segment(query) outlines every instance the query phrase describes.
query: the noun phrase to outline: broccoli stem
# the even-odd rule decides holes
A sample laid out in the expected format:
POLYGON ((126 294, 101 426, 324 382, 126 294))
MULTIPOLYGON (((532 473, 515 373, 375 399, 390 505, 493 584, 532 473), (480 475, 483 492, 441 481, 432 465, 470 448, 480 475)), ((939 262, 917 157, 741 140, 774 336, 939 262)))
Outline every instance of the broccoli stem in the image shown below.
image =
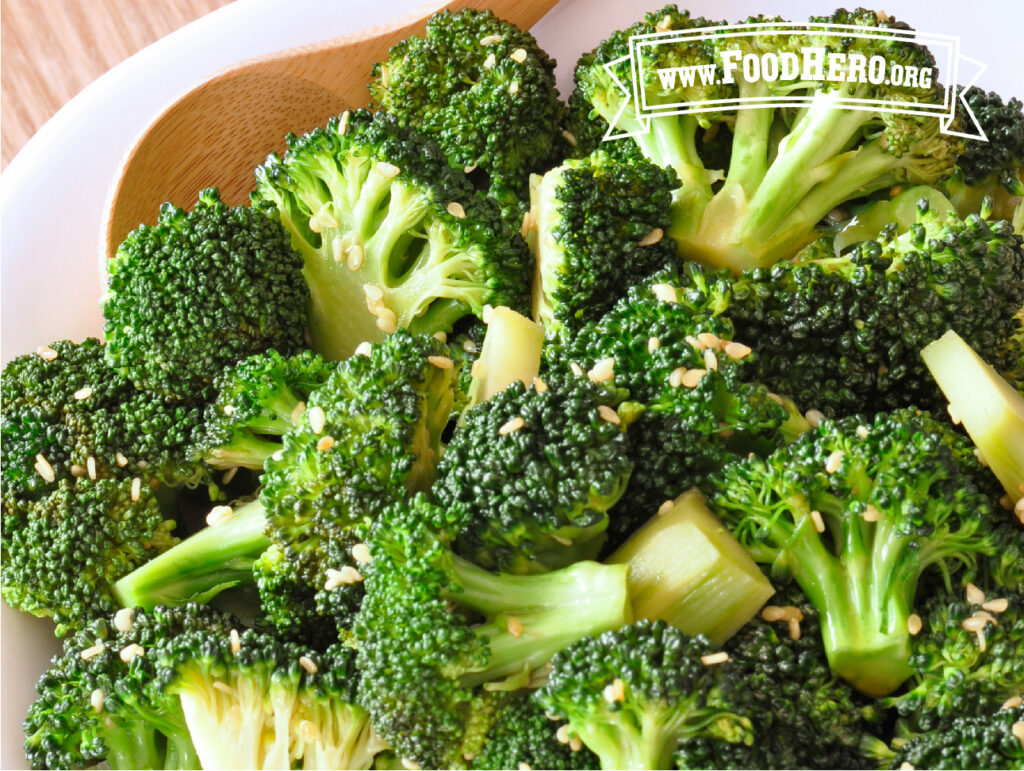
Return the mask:
POLYGON ((145 720, 127 720, 120 718, 108 727, 103 736, 107 749, 106 761, 110 768, 117 770, 122 769, 155 769, 164 767, 164 755, 157 741, 157 731, 145 720))
POLYGON ((206 602, 224 590, 239 585, 253 584, 252 564, 271 543, 265 533, 266 513, 258 499, 239 507, 227 522, 205 528, 121 579, 113 586, 114 595, 124 608, 142 607, 148 610, 158 605, 176 606, 191 602, 206 602))
POLYGON ((163 767, 168 771, 172 769, 181 770, 201 768, 201 764, 190 737, 185 729, 181 732, 174 732, 168 736, 163 767))
POLYGON ((493 308, 487 321, 487 329, 478 361, 475 366, 471 384, 469 389, 470 407, 486 400, 518 380, 530 387, 539 374, 544 334, 542 327, 508 307, 493 308))
POLYGON ((203 456, 203 461, 214 468, 223 469, 229 469, 237 466, 253 469, 262 469, 266 459, 275 452, 281 449, 281 443, 264 439, 255 435, 239 432, 227 444, 207 450, 203 456))

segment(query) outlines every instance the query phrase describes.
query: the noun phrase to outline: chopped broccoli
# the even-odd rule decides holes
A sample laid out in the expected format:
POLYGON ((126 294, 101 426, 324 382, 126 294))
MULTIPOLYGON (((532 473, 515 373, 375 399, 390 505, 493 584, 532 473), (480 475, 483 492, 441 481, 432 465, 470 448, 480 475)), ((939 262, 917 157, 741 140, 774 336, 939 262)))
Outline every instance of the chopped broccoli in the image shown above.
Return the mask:
POLYGON ((458 503, 466 508, 471 518, 457 540, 456 550, 482 566, 516 574, 542 572, 596 556, 605 540, 609 510, 624 493, 632 467, 626 430, 630 406, 616 410, 622 396, 613 389, 581 378, 559 376, 527 386, 517 381, 467 412, 450 439, 438 467, 438 478, 432 490, 437 502, 446 508, 458 503))
POLYGON ((744 700, 732 683, 733 665, 704 636, 690 637, 661 621, 645 621, 582 639, 555 655, 547 682, 537 694, 547 712, 568 723, 569 736, 576 736, 599 757, 602 769, 668 769, 679 746, 698 738, 749 745, 753 738, 751 718, 742 712, 744 700))
POLYGON ((678 266, 674 242, 664 234, 669 225, 672 190, 678 183, 670 169, 662 169, 641 158, 629 163, 618 162, 608 153, 600 151, 580 161, 568 161, 531 182, 531 206, 527 239, 537 259, 533 287, 533 319, 543 324, 547 333, 576 331, 582 323, 600 318, 629 288, 663 266, 678 266))
POLYGON ((271 155, 257 171, 257 188, 252 200, 273 202, 304 264, 304 273, 312 298, 309 322, 313 349, 330 359, 347 358, 363 341, 380 341, 385 334, 400 328, 420 333, 450 331, 454 323, 468 314, 482 315, 484 305, 510 305, 524 310, 529 306, 528 284, 534 265, 525 243, 504 224, 496 204, 476 192, 462 172, 449 167, 437 144, 386 113, 350 112, 301 137, 290 136, 284 158, 271 155))
MULTIPOLYGON (((696 40, 644 47, 645 92, 650 103, 742 98, 746 100, 809 97, 812 101, 791 115, 783 107, 739 110, 732 116, 711 113, 657 117, 648 131, 633 138, 645 156, 658 165, 673 167, 680 179, 670 232, 682 256, 739 271, 768 266, 791 255, 817 237, 816 224, 841 203, 898 184, 933 183, 949 174, 963 146, 959 138, 941 133, 938 117, 835 108, 839 99, 942 101, 942 87, 936 83, 908 90, 851 78, 843 82, 824 78, 798 81, 736 78, 733 86, 723 77, 670 88, 661 82, 658 69, 715 62, 724 72, 724 60, 739 54, 799 53, 807 41, 807 33, 790 33, 783 27, 774 34, 743 37, 711 34, 696 40), (698 151, 702 130, 709 133, 724 121, 731 130, 731 148, 726 169, 708 168, 698 151)), ((615 33, 577 63, 575 77, 578 96, 569 102, 579 114, 577 124, 590 120, 628 132, 642 128, 630 95, 623 94, 603 65, 626 56, 631 36, 697 28, 717 24, 668 6, 627 29, 615 33)), ((905 66, 934 68, 935 61, 926 47, 898 38, 839 37, 820 28, 820 46, 866 60, 877 54, 905 66)), ((908 29, 907 25, 862 9, 851 12, 840 9, 830 16, 811 18, 811 25, 846 24, 896 30, 908 29)), ((748 21, 764 23, 781 20, 758 17, 748 21)))
POLYGON ((907 767, 932 769, 936 771, 963 769, 1021 769, 1024 765, 1024 708, 1019 707, 981 716, 965 716, 956 718, 944 729, 930 732, 910 740, 895 751, 889 767, 894 770, 907 767))
POLYGON ((469 371, 469 381, 465 385, 466 409, 490 398, 517 381, 526 386, 531 386, 539 375, 544 338, 543 328, 525 316, 505 306, 491 309, 486 316, 486 330, 479 352, 469 371))
POLYGON ((908 624, 921 575, 933 568, 947 583, 964 566, 974 566, 978 555, 992 555, 996 546, 993 504, 996 483, 978 461, 968 441, 946 424, 912 408, 867 418, 858 416, 825 421, 765 459, 757 456, 732 463, 711 479, 709 503, 758 563, 771 565, 773 574, 792 576, 817 609, 829 663, 835 672, 868 695, 884 697, 910 676, 911 637, 908 624))
POLYGON ((446 509, 431 504, 420 494, 407 505, 391 506, 375 521, 368 543, 372 559, 365 567, 365 595, 354 629, 358 644, 357 666, 362 676, 357 700, 369 710, 374 726, 403 759, 434 768, 459 767, 479 751, 495 715, 494 691, 514 691, 529 684, 533 673, 544 666, 555 653, 584 636, 618 628, 630 620, 625 567, 582 561, 553 572, 526 576, 493 574, 452 553, 451 544, 468 519, 468 514, 459 504, 446 509))
POLYGON ((441 11, 428 20, 424 37, 413 36, 392 46, 387 60, 375 65, 369 87, 374 106, 395 116, 400 124, 417 128, 437 142, 452 165, 509 210, 508 217, 520 217, 527 199, 527 184, 530 173, 543 171, 563 155, 566 143, 558 129, 563 109, 554 78, 555 62, 540 47, 532 34, 496 17, 491 11, 465 9, 455 12, 441 11))
POLYGON ((230 207, 222 201, 215 187, 202 191, 192 212, 165 203, 155 226, 143 225, 129 234, 107 266, 108 282, 101 304, 104 317, 107 358, 116 369, 140 388, 187 399, 205 396, 216 374, 225 366, 272 347, 286 356, 303 349, 308 293, 301 274, 302 259, 292 250, 271 206, 230 207))

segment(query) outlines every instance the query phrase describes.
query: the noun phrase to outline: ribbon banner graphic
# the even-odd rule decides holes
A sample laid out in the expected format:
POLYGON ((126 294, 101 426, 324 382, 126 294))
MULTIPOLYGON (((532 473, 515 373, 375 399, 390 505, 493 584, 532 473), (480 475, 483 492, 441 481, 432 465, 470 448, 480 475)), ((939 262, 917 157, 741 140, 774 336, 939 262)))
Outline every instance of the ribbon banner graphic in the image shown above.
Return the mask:
POLYGON ((961 54, 958 37, 899 29, 822 23, 767 22, 676 30, 631 36, 629 54, 603 65, 626 98, 604 139, 617 139, 649 132, 651 119, 669 115, 681 115, 744 109, 806 107, 815 99, 799 86, 813 82, 825 82, 839 95, 829 102, 833 108, 938 117, 942 133, 984 141, 988 140, 963 97, 987 66, 961 54), (655 67, 659 46, 695 46, 714 39, 717 54, 703 62, 676 67, 655 67), (885 57, 886 46, 901 41, 927 47, 936 58, 935 66, 916 66, 885 57), (696 88, 706 97, 709 91, 727 93, 728 87, 741 83, 766 85, 754 96, 737 96, 728 98, 687 98, 688 92, 696 88), (789 45, 780 51, 770 42, 760 52, 751 38, 786 35, 789 45), (631 132, 620 131, 619 118, 632 106, 632 123, 641 127, 631 132), (859 52, 851 40, 880 41, 872 55, 859 52), (969 75, 959 89, 961 64, 969 75), (936 88, 939 72, 947 84, 936 88))

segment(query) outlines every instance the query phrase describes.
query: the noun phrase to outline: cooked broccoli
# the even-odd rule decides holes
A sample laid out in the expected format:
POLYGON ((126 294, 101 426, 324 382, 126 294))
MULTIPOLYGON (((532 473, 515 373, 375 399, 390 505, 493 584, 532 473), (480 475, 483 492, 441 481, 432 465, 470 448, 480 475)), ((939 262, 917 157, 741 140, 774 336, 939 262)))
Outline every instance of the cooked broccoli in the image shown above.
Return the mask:
POLYGON ((335 366, 309 350, 288 358, 272 349, 245 359, 223 370, 214 381, 216 399, 205 408, 202 430, 193 443, 193 450, 207 464, 216 468, 228 469, 239 466, 262 471, 266 459, 281 448, 281 437, 295 426, 311 393, 325 383, 335 366))
POLYGON ((890 769, 911 767, 939 771, 962 769, 1021 769, 1024 765, 1024 707, 1002 710, 990 715, 958 717, 942 730, 930 732, 910 740, 895 751, 891 761, 890 769))
POLYGON ((496 204, 476 192, 461 170, 450 168, 437 144, 385 113, 348 112, 302 137, 290 136, 284 158, 271 155, 256 173, 258 185, 253 201, 273 201, 301 259, 312 300, 309 322, 313 349, 330 359, 347 358, 363 341, 379 342, 385 334, 400 328, 422 333, 445 331, 466 314, 482 315, 484 305, 511 305, 525 310, 529 306, 528 284, 534 265, 525 243, 504 224, 496 204))
POLYGON ((674 752, 689 741, 705 738, 721 742, 749 745, 753 738, 751 718, 745 713, 742 692, 733 685, 733 664, 703 636, 690 637, 661 621, 644 621, 583 639, 555 655, 547 682, 538 692, 539 701, 551 715, 567 722, 568 735, 577 737, 599 757, 602 769, 670 769, 674 752))
POLYGON ((629 437, 635 467, 626 493, 611 515, 611 542, 616 544, 655 513, 664 501, 674 499, 739 453, 771 451, 806 428, 806 422, 790 404, 753 380, 751 361, 757 358, 733 331, 730 319, 718 313, 727 301, 731 278, 721 272, 709 272, 696 263, 688 263, 681 272, 665 271, 631 288, 623 299, 598 321, 584 325, 576 336, 560 345, 549 345, 545 351, 549 366, 560 370, 575 365, 578 372, 608 369, 616 386, 627 391, 630 399, 645 406, 642 415, 630 426, 629 437))
POLYGON ((517 225, 528 197, 527 184, 530 173, 542 171, 563 156, 566 144, 558 128, 563 109, 554 78, 555 62, 540 47, 532 34, 496 17, 491 11, 465 9, 452 13, 445 10, 429 18, 423 38, 413 36, 391 47, 388 60, 375 65, 369 87, 374 106, 395 116, 401 125, 416 127, 437 142, 451 164, 510 211, 517 225))
POLYGON ((642 158, 628 163, 616 161, 609 153, 599 151, 580 161, 569 161, 531 181, 531 205, 527 240, 537 260, 533 286, 533 319, 543 324, 547 333, 576 331, 584 322, 600 319, 629 288, 663 266, 678 266, 674 242, 664 234, 669 225, 672 190, 679 184, 670 169, 663 169, 642 158))
POLYGON ((447 358, 448 348, 436 338, 399 331, 371 349, 368 355, 356 355, 339 365, 322 387, 313 392, 296 426, 283 437, 283 446, 267 460, 259 499, 225 515, 228 521, 206 528, 117 583, 116 592, 123 605, 148 607, 208 598, 231 585, 260 583, 269 619, 286 631, 303 626, 312 607, 330 608, 335 600, 322 594, 359 590, 331 576, 354 563, 345 546, 358 543, 381 506, 430 487, 440 452, 440 437, 451 411, 457 374, 447 358), (280 551, 260 558, 273 542, 280 551), (293 601, 297 595, 307 598, 301 605, 293 601))
POLYGON ((771 565, 773 574, 792 576, 817 609, 828 660, 834 671, 867 695, 884 697, 910 676, 911 637, 908 626, 920 577, 931 568, 948 584, 957 571, 976 562, 977 556, 994 554, 995 482, 975 456, 969 442, 945 423, 910 407, 871 418, 857 416, 825 421, 765 459, 757 456, 732 463, 711 479, 709 503, 758 563, 771 565))
POLYGON ((520 769, 526 766, 532 769, 591 769, 597 767, 598 759, 589 749, 569 741, 561 741, 557 735, 556 725, 529 691, 521 691, 509 696, 507 702, 500 706, 489 731, 482 751, 471 759, 472 769, 520 769))
MULTIPOLYGON (((784 107, 738 110, 734 116, 709 113, 657 117, 648 130, 632 139, 655 164, 673 167, 680 179, 670 232, 682 256, 738 271, 767 266, 791 255, 817 237, 816 225, 841 203, 898 184, 932 183, 950 174, 963 145, 961 139, 941 133, 938 117, 835 108, 839 100, 853 99, 942 101, 942 87, 934 82, 915 88, 899 88, 852 78, 843 82, 824 78, 798 81, 736 78, 732 85, 724 75, 744 54, 800 53, 809 36, 782 27, 773 34, 742 37, 712 34, 680 43, 643 46, 645 89, 648 103, 713 100, 738 97, 746 100, 808 97, 811 101, 791 115, 784 107), (704 133, 725 122, 731 131, 731 148, 726 169, 708 168, 697 149, 704 133), (657 73, 662 68, 713 63, 724 73, 709 83, 667 85, 657 73)), ((603 65, 628 55, 630 36, 717 25, 669 6, 616 33, 578 62, 575 77, 578 94, 569 104, 587 117, 576 117, 574 125, 590 120, 628 132, 643 128, 630 96, 623 93, 603 65)), ((821 46, 842 54, 865 61, 876 54, 906 67, 934 68, 934 59, 926 47, 897 38, 841 37, 815 27, 821 46)), ((827 17, 812 17, 810 25, 843 24, 897 30, 909 29, 905 24, 863 9, 840 10, 827 17)), ((757 17, 748 21, 763 23, 782 20, 757 17)))
POLYGON ((754 365, 755 377, 804 406, 833 416, 910 406, 944 410, 945 405, 920 357, 920 349, 953 328, 978 350, 994 356, 1022 324, 1014 315, 1024 302, 1024 245, 1007 223, 972 214, 962 220, 954 213, 936 213, 922 198, 914 225, 901 235, 890 226, 874 240, 863 242, 838 256, 827 239, 811 245, 791 260, 784 260, 769 268, 745 272, 734 285, 728 311, 740 340, 756 340, 760 356, 754 365))
POLYGON ((309 295, 301 275, 302 260, 292 249, 270 206, 228 207, 214 187, 201 192, 192 212, 165 203, 155 226, 142 225, 128 236, 107 266, 108 283, 101 302, 105 322, 106 356, 116 369, 140 388, 186 399, 205 396, 218 371, 252 354, 272 348, 287 356, 305 348, 304 331, 309 295))
POLYGON ((527 576, 494 574, 452 553, 451 544, 470 516, 459 504, 446 509, 432 504, 421 494, 407 504, 387 508, 373 525, 368 543, 372 559, 364 568, 366 593, 354 629, 358 643, 357 666, 362 675, 357 700, 366 707, 378 732, 403 759, 434 768, 458 767, 479 751, 495 715, 494 691, 513 691, 531 683, 531 673, 545 665, 556 652, 584 636, 618 628, 630 620, 625 567, 582 561, 553 572, 527 576))
POLYGON ((171 638, 190 632, 209 637, 227 637, 238 622, 227 615, 197 604, 175 608, 156 608, 148 612, 127 609, 96 619, 65 641, 63 653, 56 656, 35 687, 40 697, 31 706, 24 724, 26 756, 33 768, 67 769, 91 767, 103 760, 112 769, 188 769, 200 767, 178 696, 166 690, 166 683, 160 679, 153 649, 171 638))
POLYGON ((616 409, 622 397, 615 389, 580 378, 557 376, 528 387, 518 381, 468 411, 452 436, 438 466, 438 477, 432 491, 438 503, 446 508, 459 503, 469 512, 469 521, 456 542, 456 551, 483 566, 517 574, 542 572, 596 556, 604 542, 609 510, 624 493, 632 467, 625 424, 630 420, 630 404, 616 409))

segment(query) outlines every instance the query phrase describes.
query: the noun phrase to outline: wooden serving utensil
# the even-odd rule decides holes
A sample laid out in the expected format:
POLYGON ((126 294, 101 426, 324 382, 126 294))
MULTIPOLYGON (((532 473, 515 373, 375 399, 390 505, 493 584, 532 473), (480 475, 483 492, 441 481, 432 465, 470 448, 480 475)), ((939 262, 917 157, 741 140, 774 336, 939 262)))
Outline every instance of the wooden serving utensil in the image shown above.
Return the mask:
POLYGON ((186 208, 194 203, 200 190, 216 185, 225 201, 233 205, 244 203, 254 186, 254 170, 270 152, 284 151, 286 133, 304 134, 345 110, 366 106, 370 100, 367 85, 373 64, 386 59, 390 47, 404 38, 423 33, 429 17, 442 9, 488 8, 501 18, 529 29, 554 5, 556 0, 436 0, 390 22, 354 34, 250 59, 222 70, 169 105, 146 127, 126 157, 108 196, 100 257, 111 258, 127 234, 141 223, 155 223, 161 203, 168 201, 186 208))

